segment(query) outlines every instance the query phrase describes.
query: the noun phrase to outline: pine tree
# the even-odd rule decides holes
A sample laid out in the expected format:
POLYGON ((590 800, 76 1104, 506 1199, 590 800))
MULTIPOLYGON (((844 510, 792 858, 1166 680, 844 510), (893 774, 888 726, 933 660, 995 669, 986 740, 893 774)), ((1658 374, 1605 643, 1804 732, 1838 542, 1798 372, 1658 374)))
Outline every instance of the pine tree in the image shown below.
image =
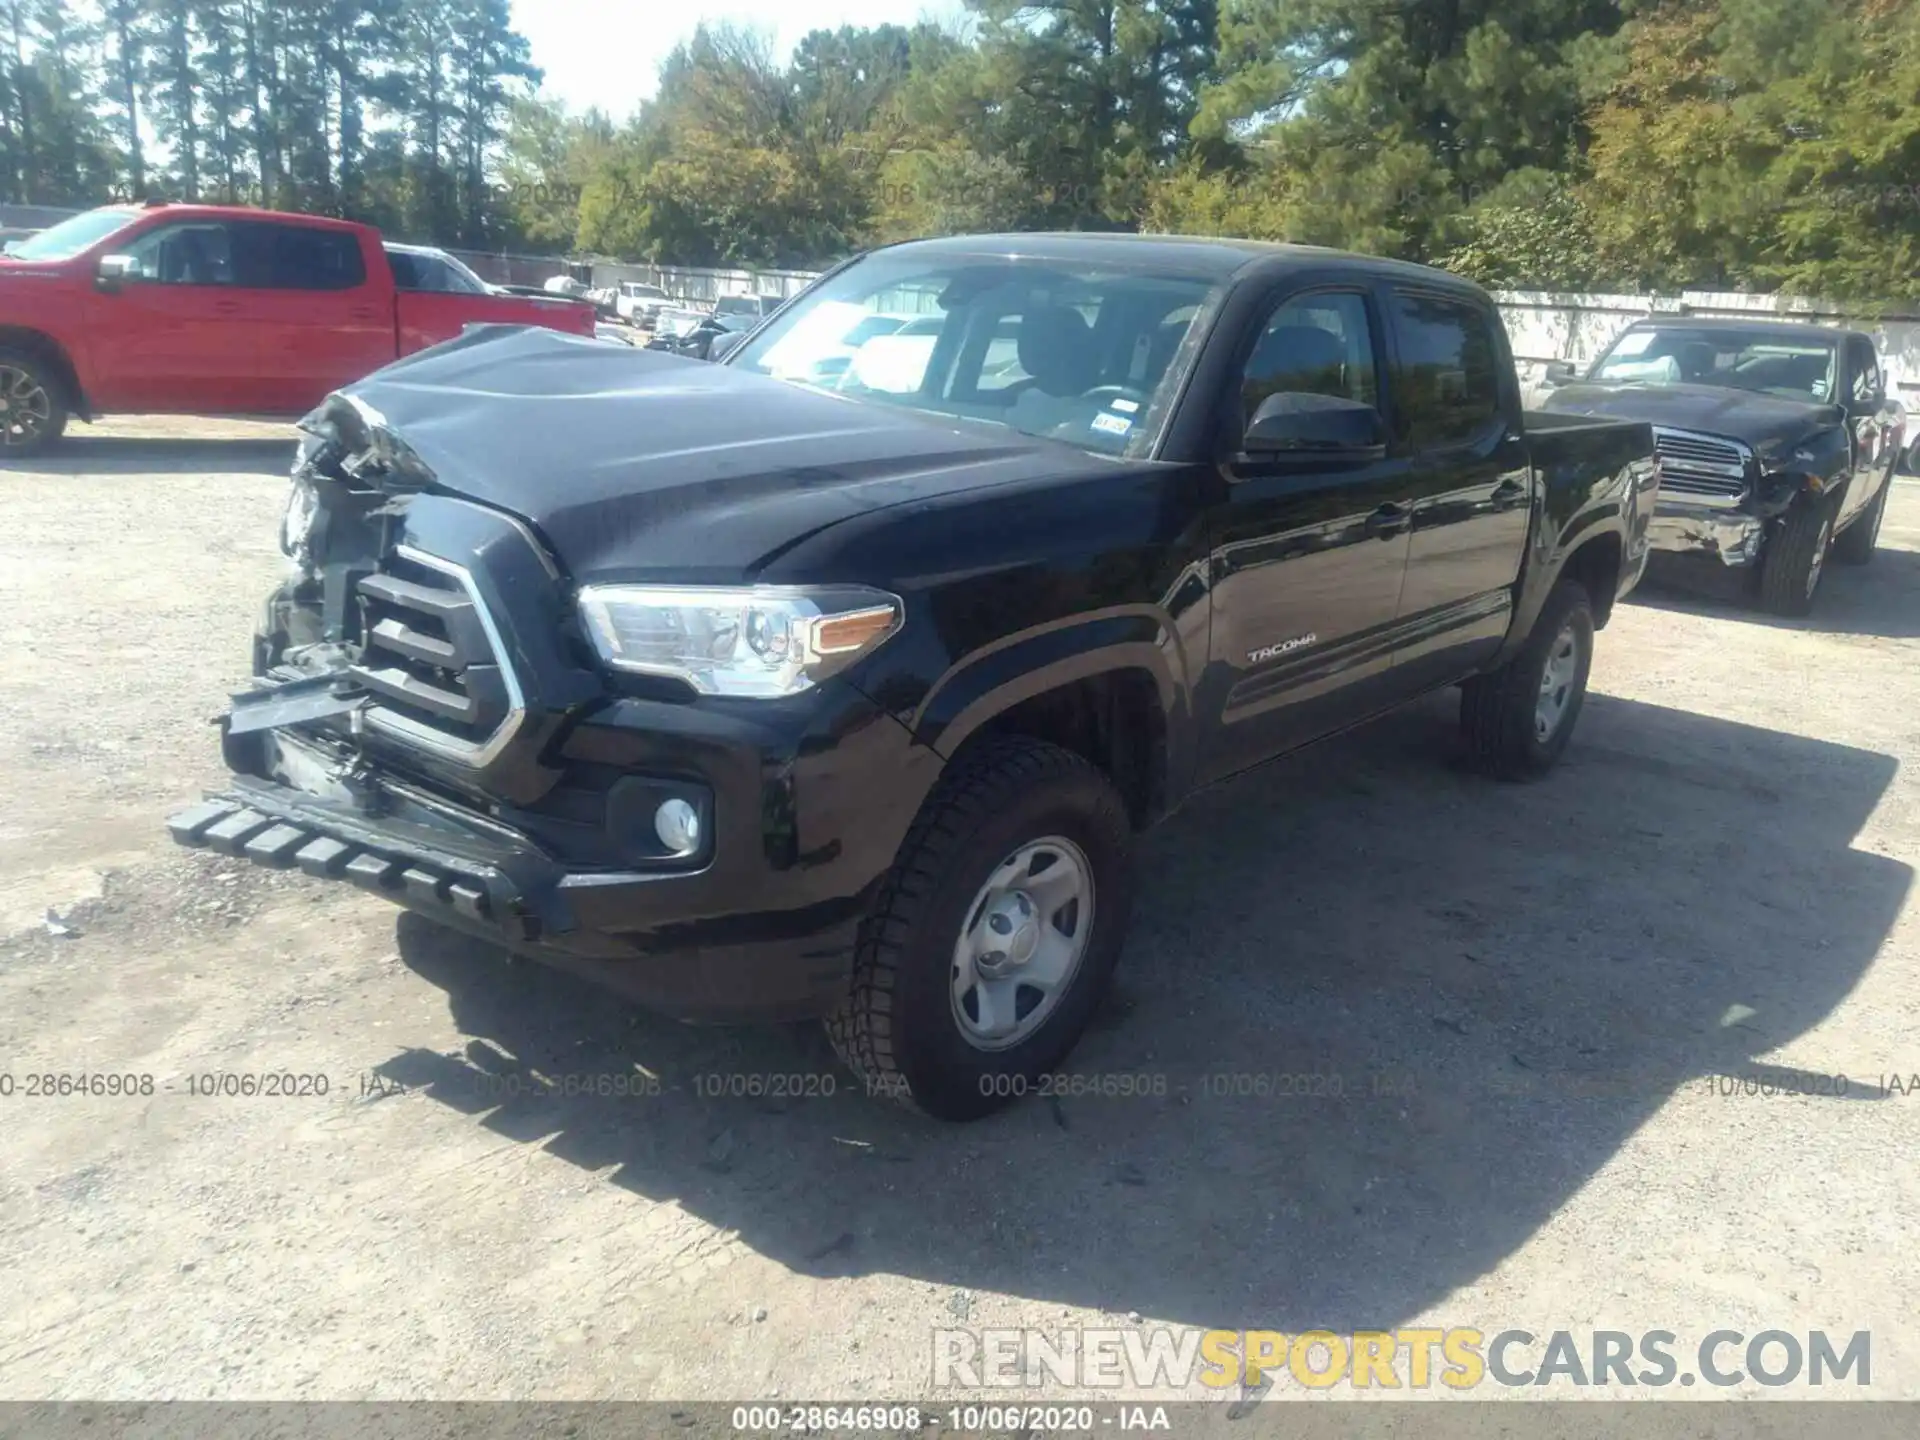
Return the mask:
POLYGON ((141 0, 105 0, 103 7, 109 76, 109 105, 118 111, 118 126, 126 147, 128 189, 135 198, 144 198, 147 193, 147 176, 141 136, 141 97, 145 76, 144 8, 141 0))
POLYGON ((199 199, 201 191, 199 162, 201 145, 197 114, 195 51, 191 28, 192 0, 151 0, 155 89, 153 122, 166 137, 172 156, 176 184, 170 198, 199 199))

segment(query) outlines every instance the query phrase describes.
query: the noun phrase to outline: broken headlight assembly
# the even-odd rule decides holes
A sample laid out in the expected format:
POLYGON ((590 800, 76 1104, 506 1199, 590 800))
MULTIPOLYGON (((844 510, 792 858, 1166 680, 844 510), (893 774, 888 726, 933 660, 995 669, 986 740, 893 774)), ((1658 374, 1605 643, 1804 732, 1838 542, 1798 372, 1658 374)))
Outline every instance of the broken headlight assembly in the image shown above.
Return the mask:
POLYGON ((279 546, 284 556, 303 574, 312 569, 312 538, 319 511, 318 496, 313 486, 304 479, 296 478, 291 482, 289 500, 280 525, 279 546))
POLYGON ((679 679, 701 695, 778 699, 803 692, 877 648, 901 628, 905 607, 897 595, 864 587, 684 587, 609 585, 583 587, 577 601, 585 627, 602 661, 618 671, 679 679))

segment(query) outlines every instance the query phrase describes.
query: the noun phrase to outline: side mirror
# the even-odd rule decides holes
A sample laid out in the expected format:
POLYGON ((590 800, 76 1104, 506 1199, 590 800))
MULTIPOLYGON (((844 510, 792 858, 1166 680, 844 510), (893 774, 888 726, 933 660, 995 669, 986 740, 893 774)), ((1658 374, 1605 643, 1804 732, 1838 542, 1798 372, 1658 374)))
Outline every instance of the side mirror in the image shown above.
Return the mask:
POLYGON ((719 361, 729 354, 745 340, 747 331, 730 331, 714 337, 708 352, 708 358, 713 361, 719 361))
POLYGON ((96 275, 96 288, 107 293, 117 292, 127 280, 135 274, 138 265, 134 256, 122 254, 110 254, 101 257, 97 264, 96 275))
POLYGON ((1320 460, 1352 463, 1383 459, 1387 440, 1383 418, 1375 407, 1343 398, 1310 393, 1282 392, 1265 397, 1246 426, 1241 447, 1248 458, 1263 460, 1320 460))
POLYGON ((1577 371, 1573 362, 1568 360, 1556 360, 1546 363, 1540 382, 1543 387, 1551 387, 1573 382, 1577 377, 1577 371))

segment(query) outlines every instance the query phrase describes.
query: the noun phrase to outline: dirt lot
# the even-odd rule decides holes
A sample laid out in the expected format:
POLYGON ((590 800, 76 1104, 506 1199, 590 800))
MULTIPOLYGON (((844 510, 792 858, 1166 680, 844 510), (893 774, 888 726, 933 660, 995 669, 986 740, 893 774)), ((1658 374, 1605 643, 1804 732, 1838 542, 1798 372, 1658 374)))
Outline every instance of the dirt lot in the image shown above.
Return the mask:
POLYGON ((1 472, 0 593, 7 658, 0 679, 0 1072, 13 1076, 0 1172, 0 1397, 852 1398, 928 1394, 934 1326, 1097 1326, 1608 1328, 1872 1331, 1872 1394, 1920 1396, 1920 1097, 1881 1090, 1882 1075, 1920 1072, 1913 865, 1919 857, 1920 486, 1901 485, 1873 568, 1835 571, 1813 622, 1778 624, 1701 599, 1647 595, 1603 634, 1588 708, 1564 769, 1535 787, 1487 785, 1452 764, 1451 706, 1438 700, 1200 800, 1145 842, 1137 923, 1114 1002, 1073 1061, 1076 1073, 1164 1076, 1163 1096, 1029 1101, 978 1127, 941 1128, 860 1096, 812 1030, 696 1031, 629 1012, 562 978, 445 938, 356 893, 171 848, 161 822, 220 775, 210 719, 242 676, 253 607, 272 579, 289 444, 277 428, 135 423, 89 429, 35 470, 1 472), (326 1096, 196 1097, 189 1076, 268 1071, 327 1077, 326 1096), (150 1096, 26 1098, 26 1076, 48 1072, 154 1075, 150 1096), (510 1094, 638 1066, 660 1078, 654 1098, 510 1094), (831 1098, 712 1098, 707 1076, 806 1075, 831 1098), (1759 1073, 1797 1089, 1847 1075, 1847 1097, 1725 1095, 1711 1076, 1759 1073), (1303 1071, 1321 1076, 1311 1096, 1231 1093, 1303 1071))

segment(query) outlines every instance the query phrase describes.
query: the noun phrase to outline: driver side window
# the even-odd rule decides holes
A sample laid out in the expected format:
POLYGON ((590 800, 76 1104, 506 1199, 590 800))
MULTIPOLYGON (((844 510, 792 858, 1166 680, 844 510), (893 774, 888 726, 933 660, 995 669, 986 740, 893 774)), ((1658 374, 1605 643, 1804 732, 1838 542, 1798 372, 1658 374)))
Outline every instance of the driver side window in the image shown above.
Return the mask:
POLYGON ((220 222, 190 222, 159 227, 139 237, 124 251, 135 261, 128 278, 139 282, 178 285, 233 285, 234 279, 229 230, 220 222))
POLYGON ((1271 395, 1288 392, 1327 395, 1371 405, 1378 405, 1377 369, 1364 296, 1350 292, 1325 292, 1293 297, 1278 307, 1266 323, 1242 371, 1241 388, 1242 424, 1249 423, 1262 402, 1271 395))
POLYGON ((1858 404, 1877 404, 1883 397, 1883 382, 1872 348, 1867 342, 1856 340, 1850 343, 1853 375, 1851 397, 1858 404))

